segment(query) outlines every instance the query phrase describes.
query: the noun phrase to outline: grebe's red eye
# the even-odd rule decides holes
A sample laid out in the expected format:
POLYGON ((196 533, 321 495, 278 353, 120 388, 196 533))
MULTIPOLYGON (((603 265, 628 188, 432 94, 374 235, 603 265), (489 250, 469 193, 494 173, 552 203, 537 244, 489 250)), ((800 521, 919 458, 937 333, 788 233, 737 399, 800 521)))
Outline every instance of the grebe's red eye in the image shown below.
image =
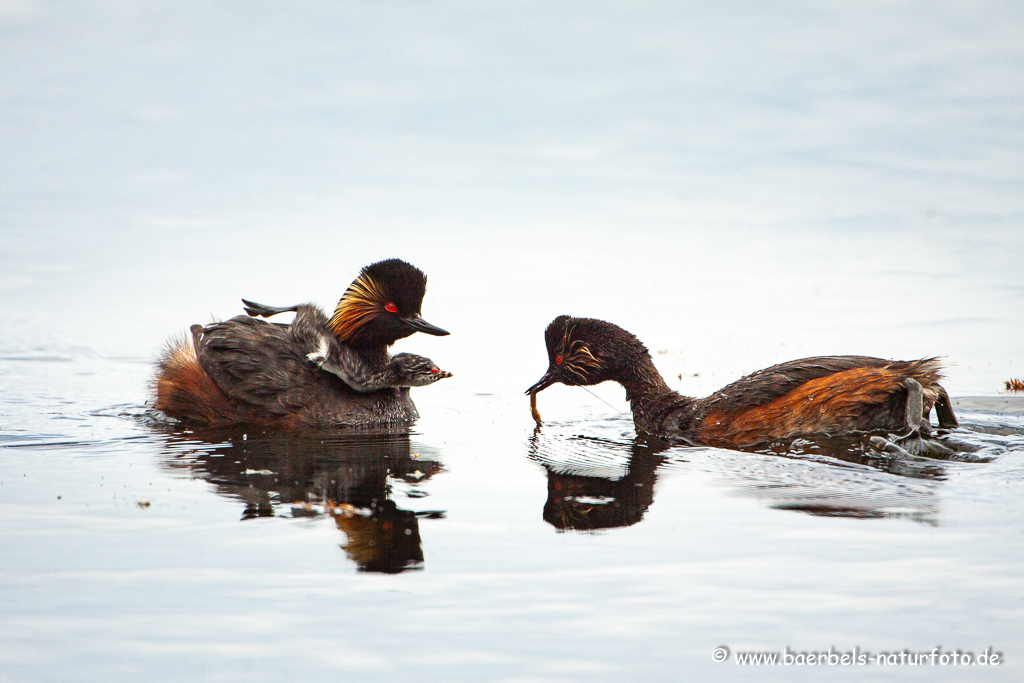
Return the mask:
POLYGON ((435 367, 431 369, 431 373, 433 374, 437 374, 439 371, 439 369, 435 367))
POLYGON ((556 364, 562 364, 563 360, 562 356, 560 355, 556 355, 555 360, 556 364))
POLYGON ((394 303, 390 302, 389 302, 385 304, 385 308, 388 312, 395 313, 397 312, 397 307, 394 303))

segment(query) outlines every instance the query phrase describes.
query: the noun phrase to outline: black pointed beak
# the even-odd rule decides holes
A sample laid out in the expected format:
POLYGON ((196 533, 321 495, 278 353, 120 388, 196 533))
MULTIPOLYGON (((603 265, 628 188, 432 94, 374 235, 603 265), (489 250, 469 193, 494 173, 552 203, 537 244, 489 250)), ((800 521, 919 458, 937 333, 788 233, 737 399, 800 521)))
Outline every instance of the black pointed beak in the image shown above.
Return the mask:
POLYGON ((537 393, 546 388, 559 381, 557 376, 557 372, 554 368, 549 368, 542 378, 525 392, 527 394, 532 394, 537 393))
POLYGON ((415 331, 421 332, 436 336, 444 336, 449 335, 449 332, 433 325, 424 320, 418 313, 414 313, 403 319, 406 324, 415 331))

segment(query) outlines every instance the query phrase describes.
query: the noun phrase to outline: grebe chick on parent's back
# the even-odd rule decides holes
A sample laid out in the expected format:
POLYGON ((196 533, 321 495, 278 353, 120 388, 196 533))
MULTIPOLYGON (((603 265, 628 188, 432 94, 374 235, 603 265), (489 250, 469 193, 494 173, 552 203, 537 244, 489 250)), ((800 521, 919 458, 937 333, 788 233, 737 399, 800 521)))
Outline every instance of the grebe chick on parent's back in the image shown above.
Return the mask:
POLYGON ((269 316, 292 310, 297 314, 292 324, 271 323, 243 316, 205 326, 192 325, 192 339, 173 342, 159 360, 155 380, 156 408, 175 418, 215 425, 246 423, 286 427, 340 427, 413 422, 419 415, 407 392, 409 386, 422 386, 451 375, 424 358, 407 353, 389 357, 387 346, 418 331, 441 336, 449 333, 424 321, 420 313, 427 277, 416 268, 396 258, 365 266, 343 295, 330 319, 317 307, 310 304, 273 308, 243 300, 250 315, 269 316))

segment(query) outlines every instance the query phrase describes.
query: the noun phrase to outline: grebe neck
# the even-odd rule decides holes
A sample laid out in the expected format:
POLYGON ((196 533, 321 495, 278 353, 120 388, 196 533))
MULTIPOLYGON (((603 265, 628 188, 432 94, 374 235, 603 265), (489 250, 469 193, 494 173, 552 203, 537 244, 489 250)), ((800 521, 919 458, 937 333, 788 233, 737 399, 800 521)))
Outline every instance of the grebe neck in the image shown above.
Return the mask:
POLYGON ((630 404, 636 430, 658 435, 664 431, 663 423, 666 416, 670 413, 693 404, 695 399, 684 396, 669 388, 654 364, 647 350, 635 355, 626 362, 615 378, 626 390, 626 397, 630 404))

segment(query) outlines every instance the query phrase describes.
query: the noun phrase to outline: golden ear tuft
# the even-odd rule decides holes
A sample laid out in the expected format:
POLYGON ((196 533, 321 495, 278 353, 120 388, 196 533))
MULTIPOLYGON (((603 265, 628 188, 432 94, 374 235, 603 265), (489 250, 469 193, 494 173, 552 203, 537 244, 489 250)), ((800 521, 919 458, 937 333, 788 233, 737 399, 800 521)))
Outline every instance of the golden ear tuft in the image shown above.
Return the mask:
POLYGON ((587 345, 581 342, 577 342, 574 346, 572 353, 572 359, 577 364, 596 368, 601 366, 600 361, 592 354, 587 345))
POLYGON ((564 368, 581 379, 586 379, 585 368, 600 368, 601 364, 598 360, 590 351, 586 344, 579 340, 573 341, 563 363, 564 368))
POLYGON ((390 298, 386 287, 368 275, 363 273, 353 281, 338 303, 329 324, 336 337, 341 341, 348 341, 357 334, 362 327, 379 314, 390 298))

